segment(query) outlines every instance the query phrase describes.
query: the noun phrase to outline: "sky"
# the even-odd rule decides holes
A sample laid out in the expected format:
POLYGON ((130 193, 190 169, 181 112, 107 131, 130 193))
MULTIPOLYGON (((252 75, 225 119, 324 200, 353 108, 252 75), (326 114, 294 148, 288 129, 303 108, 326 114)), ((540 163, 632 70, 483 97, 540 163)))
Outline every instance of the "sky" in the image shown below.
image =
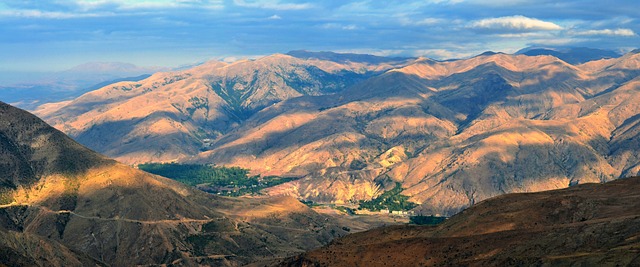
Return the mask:
POLYGON ((214 59, 231 61, 237 59, 299 50, 365 53, 383 56, 424 56, 437 59, 460 58, 472 56, 489 50, 511 53, 528 46, 573 46, 601 48, 624 52, 640 47, 640 3, 636 0, 583 0, 579 1, 535 0, 369 0, 353 1, 337 0, 317 1, 303 0, 1 0, 0 5, 0 73, 61 71, 86 62, 127 62, 142 66, 161 66, 174 67, 214 59))

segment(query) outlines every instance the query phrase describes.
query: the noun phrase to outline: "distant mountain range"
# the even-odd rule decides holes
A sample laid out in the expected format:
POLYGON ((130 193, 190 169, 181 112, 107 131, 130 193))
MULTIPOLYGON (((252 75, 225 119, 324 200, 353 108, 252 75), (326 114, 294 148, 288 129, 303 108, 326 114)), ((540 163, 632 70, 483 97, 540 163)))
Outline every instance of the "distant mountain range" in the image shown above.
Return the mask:
POLYGON ((127 163, 158 161, 195 162, 244 167, 263 175, 297 176, 302 178, 268 190, 271 195, 292 195, 302 199, 334 203, 355 203, 375 197, 401 183, 404 195, 420 205, 414 211, 426 214, 450 215, 487 198, 507 193, 539 191, 592 182, 603 182, 638 174, 640 170, 638 115, 640 111, 640 55, 633 52, 617 57, 572 64, 552 55, 514 55, 487 53, 468 59, 445 61, 426 59, 394 59, 348 54, 299 52, 231 63, 213 62, 182 71, 159 73, 141 81, 116 83, 91 92, 69 102, 40 106, 36 114, 85 145, 127 163))
POLYGON ((516 52, 516 54, 522 54, 530 56, 546 55, 550 55, 558 58, 568 63, 573 64, 580 64, 595 60, 617 58, 621 56, 621 54, 608 50, 590 48, 582 47, 577 48, 573 47, 565 48, 543 48, 529 47, 516 52))
POLYGON ((25 81, 14 84, 6 84, 0 85, 0 100, 8 103, 12 103, 23 108, 32 109, 45 103, 58 102, 75 98, 83 94, 97 89, 109 84, 122 81, 138 81, 147 78, 152 74, 161 71, 169 70, 168 68, 158 67, 139 67, 132 64, 116 62, 92 62, 76 66, 68 70, 48 74, 44 74, 36 80, 30 81, 25 81))
POLYGON ((285 54, 287 55, 301 59, 310 60, 308 59, 313 59, 337 62, 338 63, 358 63, 379 64, 406 61, 412 58, 398 57, 392 57, 394 58, 387 57, 377 56, 365 54, 345 53, 338 53, 327 51, 319 52, 315 52, 303 50, 294 50, 296 51, 291 51, 285 54))

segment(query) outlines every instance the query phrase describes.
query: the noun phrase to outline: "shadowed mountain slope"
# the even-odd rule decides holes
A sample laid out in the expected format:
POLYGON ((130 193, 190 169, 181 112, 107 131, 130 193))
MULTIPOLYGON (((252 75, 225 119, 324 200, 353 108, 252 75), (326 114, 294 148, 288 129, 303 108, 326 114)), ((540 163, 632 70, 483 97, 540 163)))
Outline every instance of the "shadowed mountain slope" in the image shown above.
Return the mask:
POLYGON ((53 125, 89 147, 123 162, 134 163, 153 161, 170 161, 185 156, 193 155, 208 147, 209 143, 235 127, 257 112, 280 101, 301 96, 334 94, 377 73, 390 69, 401 63, 394 63, 374 65, 367 63, 349 62, 343 63, 314 59, 302 59, 280 54, 253 60, 244 60, 229 64, 211 61, 196 67, 176 72, 158 73, 142 81, 117 83, 86 94, 70 102, 43 106, 35 113, 53 125))
POLYGON ((377 197, 400 182, 410 201, 420 204, 414 211, 430 214, 452 215, 479 201, 505 193, 550 190, 588 182, 604 182, 637 174, 640 169, 637 142, 633 141, 638 134, 640 56, 636 53, 574 65, 549 55, 533 56, 486 53, 469 59, 442 62, 421 58, 395 65, 329 61, 311 58, 303 59, 280 55, 229 64, 213 62, 184 72, 157 74, 139 84, 118 84, 95 91, 65 105, 40 110, 38 114, 82 143, 125 161, 172 160, 244 167, 263 175, 297 176, 302 178, 270 189, 268 193, 330 203, 355 203, 377 197), (350 78, 338 73, 358 73, 358 82, 345 82, 350 78), (328 75, 314 75, 310 68, 318 68, 328 75), (151 86, 167 78, 172 84, 151 86), (327 83, 329 76, 342 82, 327 83))
POLYGON ((2 178, 0 216, 0 264, 13 265, 63 266, 172 264, 185 265, 205 264, 223 266, 233 266, 270 258, 286 256, 319 246, 346 232, 329 219, 314 212, 293 198, 243 198, 233 199, 213 196, 174 181, 137 170, 108 159, 83 147, 31 114, 0 102, 0 150, 2 154, 2 178))
POLYGON ((640 264, 639 222, 640 218, 640 177, 616 180, 605 184, 585 184, 566 189, 533 193, 509 194, 489 199, 475 205, 437 226, 401 226, 385 227, 350 235, 336 240, 326 247, 311 251, 283 262, 278 266, 548 266, 634 266, 640 264))
POLYGON ((624 130, 625 136, 614 134, 637 124, 630 121, 638 114, 637 106, 631 103, 639 96, 637 54, 629 54, 617 59, 574 66, 550 56, 535 56, 492 54, 459 61, 439 62, 423 59, 412 64, 369 79, 333 96, 302 97, 289 100, 263 110, 214 143, 211 150, 201 153, 194 161, 246 167, 263 174, 303 176, 305 178, 271 189, 271 194, 292 194, 306 199, 344 203, 372 198, 393 187, 397 181, 403 183, 403 193, 422 205, 416 210, 430 214, 453 214, 478 201, 504 193, 548 190, 586 182, 601 182, 636 174, 635 167, 638 162, 633 147, 616 149, 620 143, 615 140, 633 140, 634 131, 624 130))

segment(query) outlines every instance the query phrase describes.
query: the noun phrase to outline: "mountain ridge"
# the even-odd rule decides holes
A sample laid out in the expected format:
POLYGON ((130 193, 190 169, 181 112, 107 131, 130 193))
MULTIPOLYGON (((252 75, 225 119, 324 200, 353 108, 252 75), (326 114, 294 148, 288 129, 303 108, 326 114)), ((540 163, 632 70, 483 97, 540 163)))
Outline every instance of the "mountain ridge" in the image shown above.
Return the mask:
POLYGON ((623 56, 618 53, 608 50, 583 47, 555 48, 545 48, 529 47, 518 51, 514 54, 522 54, 531 56, 540 55, 551 55, 561 59, 571 64, 582 64, 591 61, 603 59, 616 58, 623 56))
MULTIPOLYGON (((211 113, 213 99, 226 98, 223 108, 247 108, 246 100, 255 95, 251 90, 237 91, 234 86, 224 82, 235 77, 249 77, 253 70, 290 69, 306 78, 309 70, 298 66, 312 66, 327 73, 348 71, 376 73, 357 82, 334 84, 341 89, 325 93, 298 93, 258 107, 255 112, 239 119, 227 118, 228 123, 213 122, 226 129, 197 138, 180 136, 193 135, 200 122, 178 128, 168 135, 170 142, 157 139, 150 143, 166 143, 164 148, 135 148, 129 159, 158 160, 148 156, 149 152, 174 151, 173 145, 194 148, 160 160, 214 164, 247 168, 257 174, 295 176, 302 178, 266 191, 271 195, 290 194, 298 198, 322 202, 352 204, 378 196, 399 182, 403 184, 403 193, 419 205, 416 212, 451 215, 481 200, 504 193, 548 190, 588 182, 603 182, 637 173, 638 157, 632 148, 621 147, 635 132, 634 116, 639 112, 631 102, 638 97, 635 89, 640 67, 637 54, 629 53, 619 58, 605 59, 574 65, 550 55, 531 56, 494 53, 456 61, 437 61, 420 58, 396 66, 384 65, 341 64, 331 61, 297 59, 283 54, 229 64, 212 62, 197 75, 205 76, 219 68, 224 69, 214 79, 221 87, 209 97, 208 109, 203 109, 204 98, 183 98, 181 104, 173 107, 163 104, 168 113, 160 113, 154 116, 163 123, 145 125, 134 119, 129 122, 103 123, 96 119, 98 107, 107 111, 99 114, 123 114, 114 106, 104 105, 98 101, 128 101, 126 94, 137 94, 151 104, 168 94, 150 98, 130 83, 115 85, 132 89, 115 95, 108 86, 99 97, 87 95, 86 101, 97 101, 97 107, 69 104, 55 112, 41 111, 40 115, 85 143, 112 148, 115 141, 104 141, 99 132, 129 131, 136 123, 161 135, 167 127, 211 113), (74 122, 61 120, 60 113, 74 114, 74 109, 79 112, 82 127, 94 127, 82 136, 73 132, 74 122), (234 66, 255 66, 239 70, 240 76, 231 76, 234 66), (232 92, 247 92, 231 99, 232 92), (180 140, 194 140, 191 144, 180 140)), ((198 82, 186 84, 187 76, 175 85, 164 86, 173 94, 197 91, 198 82)), ((138 112, 160 108, 130 103, 119 109, 138 112)), ((321 76, 313 76, 308 82, 323 87, 328 81, 321 76)), ((125 147, 142 141, 124 138, 125 147)), ((104 150, 98 149, 116 157, 121 152, 104 150)))

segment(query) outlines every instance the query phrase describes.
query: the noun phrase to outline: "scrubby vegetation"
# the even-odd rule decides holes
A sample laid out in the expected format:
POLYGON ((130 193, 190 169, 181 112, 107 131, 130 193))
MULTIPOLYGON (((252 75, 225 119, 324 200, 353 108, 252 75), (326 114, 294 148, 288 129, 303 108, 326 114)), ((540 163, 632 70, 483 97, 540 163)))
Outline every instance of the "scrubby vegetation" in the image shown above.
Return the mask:
POLYGON ((350 215, 354 215, 356 214, 353 209, 347 207, 341 206, 335 206, 335 209, 340 211, 346 214, 350 215))
POLYGON ((249 176, 249 170, 237 167, 221 167, 208 165, 192 164, 164 163, 147 163, 138 165, 138 168, 147 172, 163 176, 198 188, 209 193, 220 194, 231 196, 239 196, 247 194, 256 194, 262 189, 294 180, 297 178, 287 178, 275 176, 268 176, 262 177, 258 175, 254 176, 249 176))
POLYGON ((387 210, 394 211, 407 211, 417 206, 415 203, 408 201, 409 197, 399 194, 402 190, 401 184, 396 182, 395 187, 391 190, 384 193, 378 197, 369 201, 359 201, 359 209, 367 209, 373 211, 387 210))
POLYGON ((3 188, 0 188, 0 205, 8 204, 12 202, 13 200, 12 193, 11 195, 11 190, 3 188))
POLYGON ((409 217, 410 221, 411 224, 422 225, 435 225, 439 224, 443 222, 447 219, 446 217, 432 216, 426 216, 418 215, 416 216, 411 216, 409 217))

